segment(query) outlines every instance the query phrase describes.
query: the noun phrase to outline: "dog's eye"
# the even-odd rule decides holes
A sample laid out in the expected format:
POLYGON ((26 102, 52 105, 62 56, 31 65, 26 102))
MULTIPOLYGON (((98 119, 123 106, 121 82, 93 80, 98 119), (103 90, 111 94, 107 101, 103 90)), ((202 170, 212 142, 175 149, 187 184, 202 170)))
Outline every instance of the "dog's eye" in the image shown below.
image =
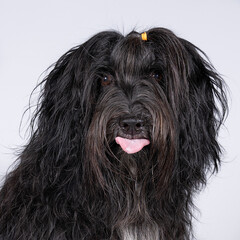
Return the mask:
POLYGON ((159 73, 154 73, 154 72, 150 74, 150 77, 158 81, 160 81, 162 79, 162 75, 159 73))
POLYGON ((107 76, 103 76, 101 79, 101 85, 104 86, 110 85, 112 82, 112 76, 110 75, 105 75, 107 76))

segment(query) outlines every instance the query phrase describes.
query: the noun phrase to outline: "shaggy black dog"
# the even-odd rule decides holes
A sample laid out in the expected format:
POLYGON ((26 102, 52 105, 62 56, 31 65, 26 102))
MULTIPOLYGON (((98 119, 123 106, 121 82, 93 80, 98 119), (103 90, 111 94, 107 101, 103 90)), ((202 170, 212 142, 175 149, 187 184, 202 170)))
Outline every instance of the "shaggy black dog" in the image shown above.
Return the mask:
POLYGON ((32 122, 33 130, 29 142, 19 156, 19 164, 7 177, 0 193, 0 234, 2 239, 11 240, 81 240, 126 239, 149 240, 183 240, 192 238, 192 221, 193 195, 206 184, 207 173, 217 172, 220 162, 221 149, 216 139, 219 128, 225 118, 227 110, 227 103, 223 80, 217 73, 203 52, 191 43, 174 35, 171 31, 161 28, 154 28, 141 35, 134 31, 126 36, 114 31, 101 32, 83 44, 72 49, 60 58, 44 81, 39 103, 32 122))

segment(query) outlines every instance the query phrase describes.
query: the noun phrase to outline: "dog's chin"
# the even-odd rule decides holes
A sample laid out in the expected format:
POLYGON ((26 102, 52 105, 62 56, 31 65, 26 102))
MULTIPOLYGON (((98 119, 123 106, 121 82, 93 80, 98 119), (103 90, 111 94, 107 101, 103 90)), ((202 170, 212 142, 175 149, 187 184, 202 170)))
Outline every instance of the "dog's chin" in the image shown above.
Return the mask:
POLYGON ((116 143, 120 145, 121 149, 128 154, 134 154, 139 152, 146 146, 150 144, 150 141, 147 139, 143 138, 131 139, 118 136, 115 139, 116 143))

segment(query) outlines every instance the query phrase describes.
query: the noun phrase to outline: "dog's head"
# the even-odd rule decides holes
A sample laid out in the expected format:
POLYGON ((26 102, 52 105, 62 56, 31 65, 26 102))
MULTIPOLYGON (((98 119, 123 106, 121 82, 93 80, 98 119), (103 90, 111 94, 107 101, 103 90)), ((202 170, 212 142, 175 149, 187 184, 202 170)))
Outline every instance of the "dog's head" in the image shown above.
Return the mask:
MULTIPOLYGON (((216 140, 218 130, 223 120, 227 107, 222 78, 218 75, 202 51, 184 39, 179 38, 170 31, 162 28, 157 28, 147 31, 147 40, 143 40, 142 35, 136 32, 132 32, 125 37, 119 33, 111 31, 99 33, 83 44, 71 50, 61 57, 45 80, 45 86, 43 91, 41 104, 37 114, 39 118, 37 134, 44 139, 43 148, 51 144, 50 152, 54 148, 54 162, 61 158, 82 159, 84 171, 103 186, 109 182, 105 180, 109 172, 124 176, 124 160, 128 165, 132 160, 141 165, 144 177, 150 172, 153 180, 159 182, 162 188, 174 179, 180 184, 187 184, 190 188, 204 182, 206 170, 210 168, 216 170, 218 166, 221 149, 216 140)), ((131 164, 135 166, 127 173, 133 173, 137 165, 131 164)))

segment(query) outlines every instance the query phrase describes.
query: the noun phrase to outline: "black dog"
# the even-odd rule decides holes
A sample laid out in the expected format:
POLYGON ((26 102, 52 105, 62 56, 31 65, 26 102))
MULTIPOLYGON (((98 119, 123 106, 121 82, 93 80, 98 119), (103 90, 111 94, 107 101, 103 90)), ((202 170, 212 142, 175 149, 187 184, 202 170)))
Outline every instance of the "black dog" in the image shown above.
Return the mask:
POLYGON ((192 220, 193 195, 205 185, 207 173, 217 171, 220 163, 221 149, 216 139, 218 130, 224 119, 227 112, 227 104, 223 79, 219 76, 202 51, 184 39, 179 38, 170 31, 162 28, 154 28, 143 34, 132 32, 125 37, 113 31, 99 33, 83 44, 69 51, 58 60, 50 73, 43 82, 44 86, 36 112, 32 122, 33 131, 29 142, 20 155, 18 166, 8 175, 0 193, 0 234, 2 239, 11 240, 67 240, 135 239, 140 240, 183 240, 192 238, 192 220))

